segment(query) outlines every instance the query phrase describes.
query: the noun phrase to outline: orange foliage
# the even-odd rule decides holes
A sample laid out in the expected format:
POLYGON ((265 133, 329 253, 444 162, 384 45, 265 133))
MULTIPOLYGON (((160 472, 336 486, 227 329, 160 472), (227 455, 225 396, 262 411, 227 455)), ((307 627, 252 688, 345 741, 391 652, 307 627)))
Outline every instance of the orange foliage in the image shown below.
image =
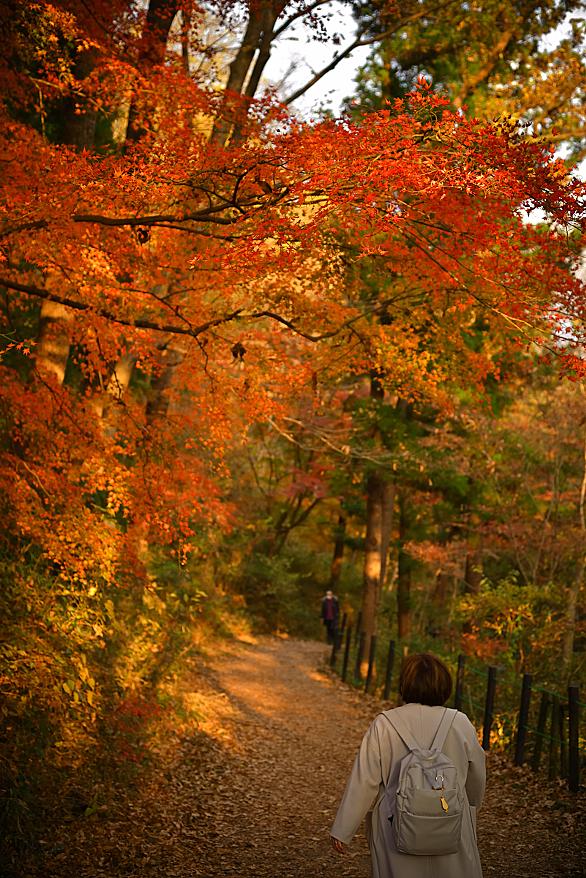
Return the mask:
MULTIPOLYGON (((206 82, 184 76, 176 62, 146 64, 151 50, 131 23, 129 4, 101 3, 93 19, 76 2, 43 4, 22 14, 31 41, 12 50, 38 72, 35 82, 8 60, 0 75, 14 97, 1 108, 0 141, 3 162, 0 282, 8 292, 4 332, 14 356, 12 314, 32 313, 35 303, 53 302, 73 319, 57 322, 55 333, 66 333, 71 375, 62 385, 42 368, 34 346, 36 327, 22 329, 18 343, 31 342, 33 367, 28 373, 12 357, 3 367, 0 401, 11 435, 0 461, 0 478, 13 531, 38 545, 64 575, 81 580, 96 574, 111 581, 122 563, 137 564, 144 540, 186 546, 198 528, 230 523, 224 488, 226 450, 241 442, 250 423, 283 416, 292 399, 311 393, 317 379, 343 371, 384 370, 386 383, 405 397, 425 396, 447 411, 449 382, 479 383, 499 365, 466 345, 465 331, 479 314, 518 344, 536 340, 559 350, 569 326, 572 346, 583 342, 584 288, 570 270, 567 227, 580 217, 580 189, 539 144, 523 141, 513 126, 486 124, 451 111, 423 80, 411 96, 355 123, 345 120, 300 124, 272 99, 223 102, 206 82), (129 98, 141 136, 101 152, 49 142, 45 119, 56 97, 78 100, 78 112, 114 112, 129 98), (107 388, 122 357, 133 359, 133 383, 114 394, 107 388), (240 120, 231 142, 210 137, 212 124, 222 112, 240 120), (539 230, 524 221, 525 211, 544 209, 557 225, 539 230), (376 279, 377 293, 366 296, 360 272, 376 279), (90 53, 89 73, 82 79, 74 61, 90 53), (76 46, 74 55, 63 46, 65 37, 76 46), (35 109, 35 126, 24 119, 35 109)), ((567 345, 562 351, 572 369, 576 361, 567 345)))

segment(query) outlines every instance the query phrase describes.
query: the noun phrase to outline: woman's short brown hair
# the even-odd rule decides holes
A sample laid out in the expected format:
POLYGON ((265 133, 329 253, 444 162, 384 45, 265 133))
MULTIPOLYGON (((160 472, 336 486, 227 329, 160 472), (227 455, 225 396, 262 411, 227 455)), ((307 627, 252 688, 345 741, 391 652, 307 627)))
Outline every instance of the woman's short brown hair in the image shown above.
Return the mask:
POLYGON ((408 655, 403 661, 399 681, 399 693, 404 703, 418 703, 430 706, 444 705, 452 692, 452 678, 447 666, 438 658, 432 654, 426 653, 408 655))

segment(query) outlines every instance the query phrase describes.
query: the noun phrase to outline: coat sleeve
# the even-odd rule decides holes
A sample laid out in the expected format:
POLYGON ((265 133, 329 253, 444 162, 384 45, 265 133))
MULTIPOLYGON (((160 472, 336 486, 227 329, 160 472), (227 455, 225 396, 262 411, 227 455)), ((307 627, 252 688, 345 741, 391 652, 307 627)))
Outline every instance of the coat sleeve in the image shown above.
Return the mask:
POLYGON ((471 723, 468 721, 470 728, 470 733, 467 738, 466 743, 466 748, 468 755, 468 770, 466 782, 466 792, 470 805, 478 808, 482 804, 486 783, 486 755, 479 743, 474 729, 471 723))
POLYGON ((347 844, 351 841, 366 814, 379 793, 380 786, 383 781, 382 774, 379 734, 376 719, 370 726, 364 737, 357 755, 331 830, 332 836, 347 844))

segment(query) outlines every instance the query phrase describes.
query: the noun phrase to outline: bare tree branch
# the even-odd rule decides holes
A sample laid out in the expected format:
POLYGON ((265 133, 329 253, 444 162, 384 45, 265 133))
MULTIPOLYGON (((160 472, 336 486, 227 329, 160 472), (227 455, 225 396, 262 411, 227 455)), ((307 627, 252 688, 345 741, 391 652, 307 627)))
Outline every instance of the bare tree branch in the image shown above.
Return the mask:
POLYGON ((77 311, 93 313, 111 322, 121 325, 171 334, 176 334, 196 337, 214 327, 235 319, 240 315, 243 309, 238 309, 234 311, 213 319, 197 326, 188 325, 184 327, 173 324, 165 324, 155 321, 140 318, 133 320, 120 317, 108 309, 93 306, 75 299, 57 295, 43 288, 28 284, 23 284, 4 277, 0 277, 0 285, 44 300, 52 301, 77 311))
POLYGON ((287 105, 293 102, 307 91, 353 52, 358 47, 371 45, 380 42, 396 33, 408 24, 455 4, 458 0, 446 0, 431 8, 425 7, 402 19, 391 27, 380 33, 367 37, 365 30, 359 31, 355 39, 338 54, 333 58, 331 62, 319 71, 304 85, 284 99, 283 103, 287 105))
POLYGON ((292 103, 306 92, 327 74, 337 67, 340 62, 346 58, 358 47, 366 44, 361 39, 362 34, 359 34, 354 41, 333 58, 331 62, 319 71, 306 83, 284 99, 283 102, 286 106, 292 103))
POLYGON ((288 17, 275 31, 273 36, 276 39, 284 32, 297 20, 304 17, 320 6, 325 5, 331 2, 331 0, 314 0, 314 2, 302 8, 297 12, 288 17))
MULTIPOLYGON (((376 306, 361 310, 329 331, 318 333, 311 333, 302 329, 292 321, 275 312, 264 310, 247 313, 243 307, 198 325, 193 325, 176 306, 170 308, 185 325, 170 324, 144 318, 132 319, 121 317, 109 309, 94 306, 73 298, 56 294, 44 288, 29 284, 24 284, 6 277, 0 276, 0 284, 7 288, 41 299, 54 302, 77 311, 92 313, 116 324, 168 334, 189 336, 195 338, 216 326, 235 321, 255 321, 267 318, 285 326, 293 333, 313 343, 333 338, 348 330, 352 330, 354 324, 362 319, 386 309, 394 301, 392 297, 379 302, 376 306)), ((171 307, 164 301, 155 297, 162 306, 171 307)))

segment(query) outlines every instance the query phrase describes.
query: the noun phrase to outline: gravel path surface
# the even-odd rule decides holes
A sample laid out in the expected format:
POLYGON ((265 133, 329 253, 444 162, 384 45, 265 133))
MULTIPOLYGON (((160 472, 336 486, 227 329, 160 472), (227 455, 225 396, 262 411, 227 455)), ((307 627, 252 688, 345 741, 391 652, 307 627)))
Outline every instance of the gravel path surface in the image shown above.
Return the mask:
MULTIPOLYGON (((70 827, 66 844, 51 843, 40 872, 23 870, 23 875, 47 878, 121 878, 128 875, 143 878, 221 878, 369 878, 369 855, 363 834, 358 835, 346 857, 335 854, 328 846, 328 831, 361 737, 381 704, 344 686, 325 669, 327 648, 319 643, 265 638, 252 645, 236 644, 211 661, 205 669, 191 672, 183 682, 191 708, 202 712, 197 732, 171 734, 148 773, 133 790, 122 791, 115 808, 70 827)), ((489 753, 489 789, 478 827, 485 878, 577 878, 586 876, 580 851, 584 846, 584 796, 572 798, 561 784, 538 783, 529 771, 511 768, 502 758, 489 753)))

